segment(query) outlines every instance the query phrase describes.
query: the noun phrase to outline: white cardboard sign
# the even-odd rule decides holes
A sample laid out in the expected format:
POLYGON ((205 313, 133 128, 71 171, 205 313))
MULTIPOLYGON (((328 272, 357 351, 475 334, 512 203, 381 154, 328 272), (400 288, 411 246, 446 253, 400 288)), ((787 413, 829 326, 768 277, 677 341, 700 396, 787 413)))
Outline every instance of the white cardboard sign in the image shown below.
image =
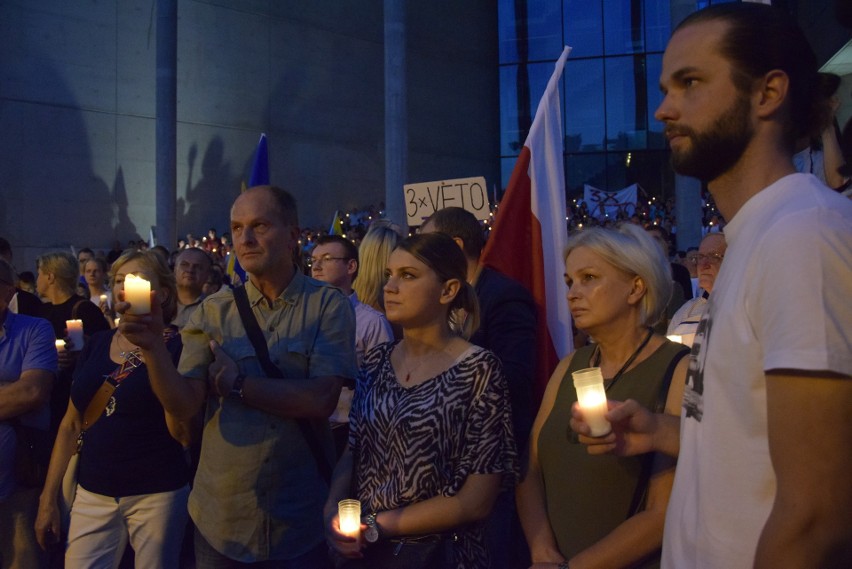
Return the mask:
POLYGON ((448 207, 461 207, 475 215, 477 219, 482 220, 489 219, 490 209, 484 176, 410 184, 404 185, 404 195, 408 226, 420 226, 424 220, 438 210, 448 207))

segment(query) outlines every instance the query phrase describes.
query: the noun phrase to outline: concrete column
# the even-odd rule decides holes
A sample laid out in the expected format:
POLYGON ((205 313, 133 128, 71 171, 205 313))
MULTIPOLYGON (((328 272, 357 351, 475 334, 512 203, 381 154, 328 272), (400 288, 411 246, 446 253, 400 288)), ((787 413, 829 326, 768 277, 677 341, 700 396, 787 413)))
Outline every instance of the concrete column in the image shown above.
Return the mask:
POLYGON ((677 248, 684 251, 691 246, 698 246, 702 237, 702 210, 701 187, 700 181, 694 178, 676 175, 675 180, 675 213, 677 228, 677 248))
POLYGON ((156 49, 156 231, 157 243, 165 246, 170 250, 176 246, 176 98, 177 84, 176 75, 177 53, 177 0, 157 0, 156 49))
POLYGON ((391 220, 405 228, 407 224, 403 190, 403 185, 408 182, 407 177, 408 146, 407 125, 405 15, 405 0, 384 0, 385 127, 385 198, 386 214, 391 220))

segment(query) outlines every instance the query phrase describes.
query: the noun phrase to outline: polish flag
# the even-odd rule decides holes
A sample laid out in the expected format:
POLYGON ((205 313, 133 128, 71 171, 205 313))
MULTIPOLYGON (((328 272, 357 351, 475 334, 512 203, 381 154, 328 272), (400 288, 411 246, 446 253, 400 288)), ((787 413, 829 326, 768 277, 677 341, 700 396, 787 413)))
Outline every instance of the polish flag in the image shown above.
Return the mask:
POLYGON ((573 350, 573 336, 564 280, 564 251, 567 240, 566 207, 563 152, 563 130, 560 105, 559 83, 570 48, 566 46, 556 65, 539 105, 523 148, 518 158, 495 220, 494 225, 482 256, 483 263, 517 280, 531 292, 537 306, 538 328, 538 348, 534 392, 538 405, 550 376, 559 361, 573 350))

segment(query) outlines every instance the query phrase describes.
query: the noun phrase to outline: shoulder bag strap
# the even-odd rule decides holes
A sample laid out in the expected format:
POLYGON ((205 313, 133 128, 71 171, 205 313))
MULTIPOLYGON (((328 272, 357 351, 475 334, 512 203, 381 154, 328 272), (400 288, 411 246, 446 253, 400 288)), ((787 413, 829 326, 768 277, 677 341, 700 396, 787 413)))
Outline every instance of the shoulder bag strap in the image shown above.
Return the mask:
MULTIPOLYGON (((83 414, 82 429, 77 441, 77 453, 81 450, 85 432, 95 424, 103 414, 104 410, 118 385, 137 368, 143 363, 138 355, 131 353, 125 361, 117 366, 110 374, 105 376, 103 382, 87 405, 83 414)), ((167 343, 178 334, 174 328, 168 327, 163 331, 163 340, 167 343)))
MULTIPOLYGON (((284 374, 280 370, 270 359, 268 349, 265 338, 253 313, 248 298, 244 285, 235 288, 233 292, 236 304, 246 333, 254 348, 260 363, 267 377, 285 378, 284 374)), ((330 486, 332 471, 331 467, 322 450, 316 433, 309 421, 303 418, 299 418, 295 420, 315 460, 319 472, 328 486, 330 486)))
MULTIPOLYGON (((655 453, 648 453, 642 457, 642 471, 639 478, 629 510, 628 518, 638 513, 644 508, 647 496, 648 487, 653 467, 655 453)), ((660 385, 655 406, 652 410, 655 413, 664 413, 669 390, 673 376, 674 371, 679 362, 690 352, 685 346, 671 360, 667 368, 660 385)))

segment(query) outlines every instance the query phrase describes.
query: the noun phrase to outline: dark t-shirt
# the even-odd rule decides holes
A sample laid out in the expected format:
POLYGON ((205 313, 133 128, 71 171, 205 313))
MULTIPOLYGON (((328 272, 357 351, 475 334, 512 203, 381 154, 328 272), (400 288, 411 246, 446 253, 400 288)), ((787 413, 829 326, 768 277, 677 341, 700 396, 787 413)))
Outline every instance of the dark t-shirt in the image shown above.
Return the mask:
POLYGON ((17 293, 17 303, 18 307, 17 312, 29 316, 42 317, 42 301, 35 295, 21 289, 16 289, 17 293))
POLYGON ((66 337, 66 320, 79 319, 83 321, 83 328, 85 336, 91 336, 100 331, 109 330, 110 326, 99 307, 85 298, 76 294, 60 304, 43 303, 41 316, 51 322, 56 337, 60 339, 66 337), (75 312, 74 306, 80 303, 75 312))
MULTIPOLYGON (((151 388, 146 366, 142 365, 125 378, 114 391, 112 399, 98 421, 86 432, 79 465, 78 483, 86 489, 95 493, 115 497, 163 492, 179 489, 189 482, 189 470, 182 447, 168 432, 163 409, 151 388)), ((84 350, 74 375, 70 399, 82 414, 103 382, 105 377, 119 367, 109 356, 110 343, 115 330, 93 336, 84 350)), ((174 364, 178 362, 182 348, 181 335, 177 334, 166 343, 174 364)))
MULTIPOLYGON (((99 307, 83 297, 75 294, 66 301, 60 304, 42 303, 40 316, 48 320, 52 326, 57 339, 66 338, 66 321, 73 319, 82 319, 84 335, 89 337, 98 332, 111 329, 99 307)), ((51 431, 56 432, 60 422, 66 411, 70 392, 73 369, 69 368, 60 368, 55 379, 50 399, 51 417, 51 431)), ((77 346, 78 351, 83 346, 77 346)))

